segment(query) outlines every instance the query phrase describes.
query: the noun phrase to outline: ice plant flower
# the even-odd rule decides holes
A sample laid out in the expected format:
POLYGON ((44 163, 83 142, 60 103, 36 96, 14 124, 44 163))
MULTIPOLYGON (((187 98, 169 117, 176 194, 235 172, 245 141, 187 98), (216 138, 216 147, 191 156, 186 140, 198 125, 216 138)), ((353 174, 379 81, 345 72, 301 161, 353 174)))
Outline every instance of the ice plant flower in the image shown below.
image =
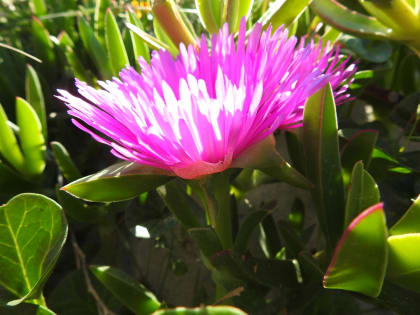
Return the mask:
POLYGON ((58 90, 60 99, 66 103, 75 125, 88 133, 95 139, 112 147, 111 152, 119 158, 167 170, 182 178, 191 179, 225 170, 246 150, 264 139, 276 130, 296 127, 301 124, 305 100, 323 86, 330 82, 340 101, 347 97, 342 83, 350 79, 356 68, 347 61, 340 62, 338 47, 323 48, 321 44, 299 42, 294 36, 289 37, 286 29, 279 29, 272 34, 271 26, 263 32, 261 24, 256 24, 246 39, 246 20, 242 20, 236 44, 226 25, 216 34, 211 37, 210 48, 203 34, 197 48, 180 46, 180 53, 175 61, 168 51, 154 51, 150 65, 140 58, 141 74, 130 66, 122 70, 118 78, 98 83, 102 89, 96 89, 76 80, 77 89, 82 98, 74 96, 63 90, 58 90))

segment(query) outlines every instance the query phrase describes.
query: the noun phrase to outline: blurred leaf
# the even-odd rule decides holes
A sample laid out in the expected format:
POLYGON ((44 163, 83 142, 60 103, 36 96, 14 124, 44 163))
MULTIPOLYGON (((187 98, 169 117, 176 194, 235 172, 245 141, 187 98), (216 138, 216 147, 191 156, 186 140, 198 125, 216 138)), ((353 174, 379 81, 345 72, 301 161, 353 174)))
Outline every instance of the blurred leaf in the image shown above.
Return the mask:
MULTIPOLYGON (((374 149, 377 139, 378 135, 378 131, 374 130, 361 130, 353 135, 343 147, 341 151, 341 161, 343 169, 344 181, 346 185, 347 185, 352 172, 354 166, 358 161, 362 161, 366 168, 368 168, 371 160, 372 153, 374 149)), ((363 208, 366 209, 367 207, 363 208)))
POLYGON ((297 20, 306 8, 310 2, 310 0, 278 0, 271 3, 268 10, 264 14, 259 21, 267 27, 270 23, 275 31, 278 28, 283 25, 287 27, 297 20))
POLYGON ((49 36, 50 36, 48 30, 44 26, 42 22, 38 18, 34 17, 32 19, 32 31, 33 41, 38 58, 39 57, 45 62, 50 65, 55 62, 55 54, 53 50, 53 44, 49 36))
POLYGON ((55 157, 56 162, 64 176, 68 181, 74 181, 78 179, 82 176, 80 172, 74 163, 65 147, 59 142, 54 141, 50 143, 54 157, 55 157))
POLYGON ((178 307, 174 309, 170 309, 158 310, 151 315, 246 315, 248 314, 237 308, 230 306, 205 306, 197 308, 192 308, 178 307))
POLYGON ((29 6, 30 6, 32 11, 35 15, 40 16, 47 14, 47 8, 44 0, 30 0, 29 2, 29 6))
POLYGON ((91 266, 90 270, 95 276, 107 289, 111 291, 118 300, 136 314, 141 315, 145 315, 151 313, 160 307, 160 303, 153 294, 143 286, 123 272, 115 268, 107 266, 91 266))
POLYGON ((190 234, 192 239, 195 241, 205 257, 209 258, 218 253, 223 251, 223 248, 217 235, 213 228, 209 227, 204 227, 202 228, 192 228, 188 230, 189 234, 190 234))
POLYGON ((345 226, 349 225, 353 219, 359 215, 362 211, 373 205, 378 203, 380 200, 380 195, 378 187, 375 181, 372 177, 368 172, 364 170, 362 161, 358 161, 354 166, 348 190, 345 214, 345 226))
POLYGON ((418 249, 420 242, 420 233, 412 233, 408 234, 402 234, 388 237, 389 255, 389 260, 387 277, 398 284, 402 286, 418 292, 420 292, 420 253, 418 249))
POLYGON ((47 127, 46 112, 44 98, 40 82, 38 76, 36 72, 31 65, 28 64, 27 67, 25 82, 26 99, 28 102, 34 109, 37 114, 42 126, 42 132, 45 140, 47 138, 47 127))
POLYGON ((13 307, 8 306, 0 307, 0 312, 1 314, 14 315, 53 315, 57 314, 43 306, 39 305, 23 303, 22 304, 15 306, 11 306, 13 307))
POLYGON ((13 132, 7 124, 7 117, 5 112, 1 104, 0 105, 0 153, 6 160, 10 164, 19 171, 23 171, 25 160, 24 162, 24 157, 20 149, 15 136, 13 132))
POLYGON ((156 38, 167 46, 172 56, 176 56, 180 53, 178 48, 172 41, 160 25, 156 19, 154 19, 153 22, 153 27, 156 38))
POLYGON ((174 215, 187 229, 189 228, 200 227, 200 223, 198 219, 191 206, 194 202, 186 193, 181 187, 179 182, 175 181, 171 181, 157 188, 158 195, 164 200, 165 204, 174 215))
MULTIPOLYGON (((136 35, 135 34, 134 32, 130 31, 130 35, 133 47, 134 55, 137 63, 140 56, 144 58, 147 62, 150 62, 150 54, 149 49, 146 42, 140 37, 136 35)), ((127 10, 128 17, 128 21, 140 29, 143 30, 143 26, 141 22, 137 17, 135 13, 130 10, 127 10)))
POLYGON ((144 192, 149 191, 165 183, 170 180, 172 175, 167 171, 131 162, 120 162, 109 167, 95 174, 82 178, 71 183, 61 189, 79 198, 90 201, 101 202, 112 202, 125 200, 133 198, 144 192))
POLYGON ((78 25, 80 34, 83 44, 91 59, 100 73, 103 79, 108 79, 112 77, 111 65, 106 52, 99 42, 90 26, 87 22, 83 16, 79 16, 78 21, 78 25))
POLYGON ((298 257, 299 253, 304 249, 304 244, 297 232, 292 226, 291 224, 285 221, 281 220, 278 223, 278 228, 281 236, 283 240, 288 254, 287 256, 298 257))
POLYGON ((390 59, 393 51, 393 46, 387 41, 379 40, 375 40, 365 39, 350 35, 344 34, 340 37, 340 42, 344 46, 349 49, 361 58, 368 61, 376 63, 383 63, 390 59))
POLYGON ((27 299, 39 299, 42 288, 57 260, 67 236, 67 224, 61 208, 56 202, 42 195, 26 193, 14 197, 7 204, 0 207, 0 231, 2 241, 0 247, 0 285, 15 295, 19 299, 11 301, 7 305, 16 305, 27 299))
POLYGON ((253 233, 260 223, 270 212, 260 210, 258 211, 254 211, 247 215, 243 222, 241 224, 237 235, 234 244, 233 250, 238 253, 245 253, 248 248, 248 244, 250 240, 253 233))
POLYGON ((394 35, 391 29, 385 26, 372 17, 358 13, 358 12, 350 10, 335 0, 313 0, 311 4, 311 8, 324 20, 339 30, 359 36, 366 36, 384 38, 393 38, 394 35))
POLYGON ((110 0, 96 0, 94 20, 94 29, 97 36, 98 41, 104 46, 105 46, 105 36, 106 12, 110 5, 110 0))
POLYGON ((419 56, 412 54, 406 54, 402 59, 397 69, 396 79, 395 80, 400 91, 406 95, 413 93, 418 92, 418 88, 420 85, 420 65, 419 56))
POLYGON ((114 76, 118 76, 118 73, 129 64, 128 56, 124 45, 118 25, 116 20, 111 10, 108 9, 105 17, 106 19, 105 27, 106 37, 106 43, 111 64, 113 71, 114 76))
POLYGON ((64 47, 68 46, 72 48, 76 46, 75 45, 74 42, 70 36, 65 30, 61 31, 57 38, 60 46, 64 47))
POLYGON ((198 10, 199 14, 200 20, 202 24, 210 34, 215 33, 217 32, 220 26, 219 20, 214 16, 212 8, 212 0, 195 0, 195 4, 198 10))
POLYGON ((85 66, 81 63, 79 59, 73 50, 70 46, 66 46, 64 51, 66 58, 75 77, 82 81, 87 82, 91 81, 90 80, 90 76, 87 72, 85 66))
POLYGON ((42 133, 42 125, 35 111, 28 102, 23 99, 18 97, 16 100, 16 111, 17 123, 20 129, 19 136, 22 151, 25 157, 25 173, 30 176, 37 176, 42 173, 46 165, 45 158, 45 140, 42 133))
POLYGON ((130 23, 126 23, 127 28, 134 33, 134 34, 138 36, 148 44, 150 48, 157 50, 166 50, 170 51, 170 47, 158 39, 150 35, 135 25, 134 25, 130 23))
POLYGON ((272 214, 268 214, 262 221, 260 225, 260 232, 259 243, 264 253, 267 258, 274 258, 277 254, 282 248, 281 240, 280 239, 277 228, 276 223, 272 214))
POLYGON ((194 35, 190 31, 187 26, 184 22, 180 14, 176 3, 172 0, 161 0, 159 1, 153 1, 152 6, 152 10, 154 17, 154 21, 161 27, 164 32, 170 39, 177 49, 182 42, 187 48, 189 45, 196 46, 194 35))
POLYGON ((373 297, 377 297, 381 290, 384 279, 387 266, 388 254, 387 241, 387 231, 384 212, 381 203, 368 208, 364 211, 352 221, 343 234, 338 244, 324 278, 323 284, 325 288, 348 290, 358 292, 373 297))
POLYGON ((283 181, 300 188, 309 189, 313 187, 311 182, 297 171, 279 154, 275 148, 275 142, 274 137, 271 135, 259 142, 242 153, 239 157, 235 159, 231 167, 234 168, 248 168, 257 169, 278 180, 283 181))
POLYGON ((420 194, 410 207, 400 219, 397 223, 395 223, 389 231, 389 234, 392 236, 402 235, 412 233, 420 233, 420 194))
POLYGON ((344 219, 345 195, 341 170, 341 166, 338 148, 337 123, 336 110, 333 93, 330 84, 317 92, 308 99, 305 106, 302 133, 303 145, 307 163, 307 177, 316 185, 312 192, 313 198, 315 202, 319 223, 327 242, 327 247, 330 252, 335 245, 342 232, 344 219))

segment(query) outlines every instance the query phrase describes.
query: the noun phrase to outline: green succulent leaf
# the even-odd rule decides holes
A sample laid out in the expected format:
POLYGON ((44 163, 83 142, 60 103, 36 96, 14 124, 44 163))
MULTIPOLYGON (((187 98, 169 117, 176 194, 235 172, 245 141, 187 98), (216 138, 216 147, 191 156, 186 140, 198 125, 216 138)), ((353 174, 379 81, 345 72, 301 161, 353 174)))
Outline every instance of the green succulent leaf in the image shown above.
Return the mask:
POLYGON ((317 214, 320 226, 326 238, 327 242, 328 251, 332 250, 339 238, 343 230, 345 201, 344 198, 345 194, 341 169, 341 163, 339 154, 337 124, 336 107, 332 90, 330 84, 321 89, 307 100, 305 107, 302 131, 303 146, 307 163, 307 176, 315 186, 312 193, 316 206, 317 214))
POLYGON ((379 189, 375 181, 371 175, 363 168, 363 162, 359 161, 354 166, 348 190, 345 213, 345 224, 346 226, 365 209, 373 205, 378 203, 380 199, 380 194, 379 189))
POLYGON ((151 190, 165 183, 174 177, 167 171, 131 162, 120 162, 109 167, 95 174, 84 177, 69 184, 62 188, 64 190, 77 197, 88 201, 103 202, 112 202, 125 200, 133 198, 143 193, 151 190))
POLYGON ((42 126, 37 114, 30 104, 23 99, 18 97, 16 100, 16 111, 17 123, 19 127, 19 137, 21 146, 25 159, 25 173, 29 176, 37 176, 42 173, 46 165, 45 158, 45 152, 46 148, 45 143, 45 139, 42 132, 42 126))
POLYGON ((16 300, 10 301, 7 305, 16 305, 28 299, 36 299, 40 297, 42 288, 57 260, 67 236, 67 224, 61 207, 54 201, 42 195, 26 193, 15 196, 6 204, 0 207, 0 285, 16 296, 16 300))
MULTIPOLYGON (((130 36, 132 43, 134 54, 136 61, 137 63, 137 61, 140 56, 144 58, 147 62, 150 62, 150 54, 149 49, 146 42, 140 37, 135 34, 135 33, 131 31, 130 36)), ((127 10, 128 18, 128 22, 134 25, 138 28, 142 30, 143 30, 143 26, 141 22, 137 17, 135 13, 131 10, 127 10)))
POLYGON ((108 9, 105 17, 106 21, 105 26, 106 44, 113 71, 113 75, 117 76, 120 71, 129 64, 129 60, 119 28, 115 17, 110 9, 108 9))
POLYGON ((387 229, 382 204, 380 203, 367 209, 354 219, 344 232, 336 248, 333 256, 324 278, 323 284, 325 288, 346 290, 358 292, 373 297, 377 297, 381 290, 383 283, 387 266, 388 258, 387 235, 387 229))
POLYGON ((154 295, 154 294, 145 288, 145 287, 134 280, 128 275, 120 270, 109 266, 91 266, 90 270, 101 283, 124 305, 137 315, 143 315, 152 313, 160 307, 160 303, 154 295))
POLYGON ((392 236, 402 235, 412 233, 420 233, 420 194, 410 207, 397 223, 394 224, 389 231, 389 234, 392 236))

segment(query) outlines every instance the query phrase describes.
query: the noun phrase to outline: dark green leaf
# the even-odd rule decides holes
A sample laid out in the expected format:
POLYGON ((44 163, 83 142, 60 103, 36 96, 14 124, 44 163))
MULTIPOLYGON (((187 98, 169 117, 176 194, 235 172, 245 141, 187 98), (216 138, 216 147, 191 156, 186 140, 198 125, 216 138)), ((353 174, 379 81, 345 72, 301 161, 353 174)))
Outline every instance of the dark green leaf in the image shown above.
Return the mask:
POLYGON ((50 142, 50 144, 56 161, 64 177, 69 181, 73 181, 79 179, 82 175, 74 163, 65 147, 60 143, 56 141, 50 142))
POLYGON ((192 239, 195 241, 202 252, 207 258, 209 258, 223 250, 223 248, 217 235, 213 228, 209 227, 203 228, 192 228, 188 230, 189 234, 190 234, 192 239))
POLYGON ((19 195, 10 200, 7 204, 0 207, 0 257, 0 284, 19 299, 7 303, 11 305, 16 305, 29 298, 39 298, 42 288, 54 265, 61 251, 67 236, 67 224, 61 208, 57 203, 45 196, 27 193, 19 195))
POLYGON ((0 307, 0 312, 1 314, 14 315, 54 315, 56 314, 52 311, 43 306, 39 305, 23 303, 21 305, 15 306, 9 307, 11 306, 0 307))
POLYGON ((234 251, 239 253, 243 253, 247 250, 249 241, 254 231, 258 225, 269 213, 268 211, 254 211, 247 215, 247 216, 242 223, 239 228, 239 230, 234 243, 234 248, 233 246, 234 251))
POLYGON ((153 294, 143 286, 123 272, 115 268, 107 266, 91 266, 90 270, 95 276, 107 289, 111 291, 118 300, 136 314, 141 315, 149 314, 156 310, 160 307, 160 303, 153 294))
POLYGON ((153 313, 152 315, 246 315, 248 314, 237 308, 230 306, 204 306, 197 308, 190 308, 180 307, 173 309, 160 310, 153 313))
POLYGON ((106 12, 108 8, 110 5, 110 0, 97 0, 96 2, 94 20, 94 29, 97 36, 98 41, 104 46, 105 44, 105 19, 106 12))
POLYGON ((144 192, 149 191, 165 183, 171 179, 172 174, 167 171, 131 162, 120 162, 109 167, 97 173, 80 179, 65 186, 62 189, 79 198, 90 201, 101 202, 110 202, 126 200, 137 196, 144 192))
POLYGON ((316 185, 312 192, 316 207, 318 219, 322 230, 326 238, 328 250, 331 251, 343 231, 345 201, 344 200, 344 190, 338 146, 336 109, 332 90, 329 84, 310 97, 307 101, 304 112, 304 118, 302 130, 303 134, 303 143, 307 166, 307 177, 316 185))
POLYGON ((363 169, 363 164, 360 160, 359 162, 355 164, 350 182, 347 196, 345 218, 345 224, 346 226, 356 217, 364 210, 373 205, 378 203, 380 199, 380 195, 378 187, 375 181, 369 173, 363 169))
POLYGON ((31 65, 28 64, 27 67, 25 82, 26 99, 28 102, 34 109, 37 114, 39 119, 41 123, 44 139, 47 139, 47 126, 45 104, 43 94, 40 82, 38 76, 36 72, 31 65))

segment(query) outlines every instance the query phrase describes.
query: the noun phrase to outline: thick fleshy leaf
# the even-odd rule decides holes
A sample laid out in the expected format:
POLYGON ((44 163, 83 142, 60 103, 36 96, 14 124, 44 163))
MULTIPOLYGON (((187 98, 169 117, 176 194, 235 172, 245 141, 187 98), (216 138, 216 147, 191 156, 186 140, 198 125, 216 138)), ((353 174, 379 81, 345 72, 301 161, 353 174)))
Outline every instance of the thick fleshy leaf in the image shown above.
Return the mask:
POLYGON ((215 17, 213 13, 212 6, 212 0, 195 0, 196 7, 197 7, 200 19, 202 24, 210 34, 215 33, 219 30, 220 25, 219 21, 215 18, 215 17))
POLYGON ((137 36, 138 36, 148 44, 150 48, 157 50, 170 50, 170 47, 156 38, 150 35, 135 25, 134 25, 130 23, 126 23, 127 28, 137 36))
POLYGON ((189 234, 190 234, 192 239, 195 241, 205 257, 209 258, 218 253, 222 252, 223 248, 217 235, 213 228, 209 227, 205 227, 203 228, 192 228, 188 230, 189 234))
POLYGON ((384 279, 387 266, 388 255, 387 238, 387 229, 382 204, 380 203, 367 209, 354 219, 344 232, 338 244, 324 278, 323 284, 325 288, 348 290, 358 292, 373 297, 377 297, 381 290, 384 279))
POLYGON ((195 39, 182 19, 177 7, 177 6, 173 0, 157 0, 153 1, 152 10, 154 16, 157 21, 164 31, 168 36, 176 47, 183 43, 187 46, 191 45, 195 46, 196 44, 195 39))
POLYGON ((46 140, 47 137, 47 126, 45 104, 43 94, 40 82, 38 76, 36 72, 32 66, 28 64, 27 69, 25 81, 25 88, 26 100, 29 102, 36 112, 41 123, 43 135, 46 140))
POLYGON ((120 270, 109 266, 91 266, 90 270, 95 276, 119 301, 137 315, 144 315, 152 313, 160 307, 160 303, 152 292, 151 292, 128 275, 120 270))
POLYGON ((151 315, 246 315, 248 314, 239 309, 231 306, 204 306, 197 308, 192 308, 178 307, 174 309, 167 309, 156 311, 151 315))
POLYGON ((276 150, 274 136, 270 135, 264 140, 259 142, 247 150, 234 160, 231 167, 246 168, 251 168, 260 170, 278 180, 286 182, 297 187, 308 189, 312 188, 313 186, 306 178, 292 167, 276 150))
POLYGON ((276 29, 282 25, 288 26, 298 19, 299 17, 309 4, 310 0, 289 0, 285 1, 281 0, 279 1, 275 1, 265 13, 260 21, 264 24, 262 25, 267 25, 271 24, 273 27, 273 29, 276 29))
POLYGON ((111 66, 106 52, 99 42, 90 26, 83 16, 78 17, 78 25, 80 36, 82 40, 83 44, 91 59, 94 63, 96 67, 99 71, 103 79, 109 79, 112 75, 111 66))
POLYGON ((80 178, 81 174, 80 172, 74 163, 65 147, 61 143, 54 141, 50 143, 54 157, 55 157, 56 162, 60 169, 64 177, 69 181, 74 181, 80 178))
POLYGON ((112 9, 108 9, 106 13, 105 20, 106 18, 105 27, 105 32, 106 44, 113 71, 114 76, 117 76, 120 71, 129 64, 128 56, 122 38, 116 19, 111 10, 112 9))
POLYGON ((29 298, 37 299, 41 293, 42 287, 50 273, 61 251, 67 236, 67 224, 61 207, 54 201, 42 195, 27 193, 16 196, 6 204, 0 207, 0 285, 15 295, 19 299, 8 302, 9 305, 16 305, 29 298))
POLYGON ((7 123, 8 119, 4 110, 1 104, 0 105, 0 153, 5 160, 17 170, 22 172, 24 167, 24 157, 17 142, 17 140, 13 132, 9 127, 7 123))
POLYGON ((336 107, 332 90, 330 84, 321 89, 307 100, 304 112, 303 131, 303 144, 307 165, 307 177, 314 183, 315 187, 312 191, 313 196, 316 206, 318 219, 322 230, 326 238, 328 250, 331 251, 338 240, 343 230, 345 201, 344 198, 345 194, 344 190, 338 144, 337 127, 336 107))
POLYGON ((400 285, 418 292, 420 292, 420 251, 418 250, 420 242, 420 233, 411 233, 409 234, 396 235, 388 237, 389 253, 389 262, 387 272, 387 277, 391 280, 400 285))
POLYGON ((361 14, 355 11, 350 10, 335 0, 313 0, 310 7, 324 20, 336 28, 344 32, 360 36, 366 36, 384 38, 393 38, 394 35, 391 29, 377 21, 379 20, 372 17, 361 14))
POLYGON ((47 8, 44 0, 30 0, 29 2, 29 6, 30 6, 32 11, 35 15, 40 16, 47 14, 47 8))
POLYGON ((160 196, 164 201, 166 205, 169 209, 182 224, 187 228, 191 228, 198 227, 201 225, 198 219, 191 206, 194 202, 186 193, 181 187, 180 183, 175 181, 171 181, 165 185, 158 187, 157 191, 160 196))
MULTIPOLYGON (((140 37, 136 35, 135 34, 134 32, 130 32, 130 36, 132 43, 134 54, 136 61, 137 63, 137 61, 140 56, 144 58, 147 62, 150 62, 150 54, 149 49, 146 42, 140 37)), ((128 9, 127 12, 128 18, 128 22, 134 25, 140 29, 143 30, 143 26, 141 22, 137 17, 135 13, 128 9)))
POLYGON ((166 33, 157 20, 158 19, 154 19, 153 21, 153 25, 154 33, 157 39, 169 47, 169 52, 170 52, 172 56, 176 56, 179 54, 179 50, 178 47, 177 47, 166 33))
POLYGON ((37 56, 41 58, 44 63, 50 64, 54 63, 55 59, 55 54, 53 50, 53 44, 49 36, 49 32, 48 31, 43 24, 38 18, 34 17, 32 19, 32 28, 33 42, 35 46, 35 49, 37 53, 37 56))
POLYGON ((16 113, 17 123, 19 127, 19 137, 21 146, 25 159, 25 173, 30 176, 37 176, 42 173, 46 165, 45 158, 45 149, 46 151, 45 140, 42 131, 42 126, 37 114, 30 104, 23 99, 18 97, 16 100, 16 113))
POLYGON ((82 178, 71 183, 62 188, 62 189, 79 198, 90 201, 101 202, 110 202, 126 200, 133 198, 143 193, 151 190, 167 182, 172 178, 172 174, 167 171, 131 162, 122 162, 113 165, 95 174, 82 178))
POLYGON ((79 58, 74 51, 70 46, 65 46, 64 51, 66 58, 75 77, 76 78, 82 81, 86 82, 90 82, 91 80, 91 75, 87 72, 85 67, 81 62, 79 58))
POLYGON ((398 222, 393 225, 389 232, 390 236, 402 235, 412 233, 420 233, 420 194, 410 207, 398 222))
POLYGON ((359 215, 362 211, 373 205, 378 203, 380 200, 380 196, 379 189, 375 181, 371 175, 363 168, 363 162, 359 161, 359 162, 355 164, 353 170, 348 190, 346 205, 345 216, 345 226, 349 225, 353 219, 359 215))

